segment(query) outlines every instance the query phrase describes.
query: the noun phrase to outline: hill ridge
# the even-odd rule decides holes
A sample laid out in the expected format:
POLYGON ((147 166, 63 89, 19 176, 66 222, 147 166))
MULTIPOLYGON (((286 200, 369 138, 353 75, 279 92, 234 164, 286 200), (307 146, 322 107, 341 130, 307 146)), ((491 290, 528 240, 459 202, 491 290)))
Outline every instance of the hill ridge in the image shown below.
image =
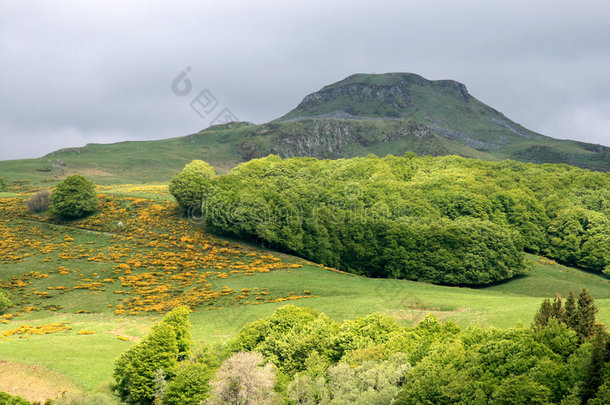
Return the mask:
POLYGON ((90 143, 84 147, 60 149, 41 158, 0 162, 0 176, 13 180, 26 179, 53 181, 73 173, 84 174, 103 184, 133 182, 166 181, 192 159, 206 160, 221 172, 226 172, 241 162, 275 153, 281 157, 304 156, 333 159, 365 156, 371 153, 381 156, 414 152, 420 155, 457 155, 488 160, 510 159, 535 163, 562 163, 598 171, 610 171, 610 147, 549 137, 527 129, 471 95, 465 85, 453 80, 430 80, 413 73, 362 74, 358 72, 304 97, 297 107, 275 120, 257 125, 247 122, 235 122, 217 125, 189 135, 161 140, 127 141, 111 144, 90 143))

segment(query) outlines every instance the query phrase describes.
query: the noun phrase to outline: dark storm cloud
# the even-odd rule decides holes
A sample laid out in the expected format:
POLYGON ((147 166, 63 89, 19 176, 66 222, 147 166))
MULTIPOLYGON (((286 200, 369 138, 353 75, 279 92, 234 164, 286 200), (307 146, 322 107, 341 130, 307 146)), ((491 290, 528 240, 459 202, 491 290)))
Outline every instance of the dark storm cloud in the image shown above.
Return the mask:
POLYGON ((451 78, 467 84, 471 94, 525 126, 551 136, 610 144, 610 3, 606 1, 477 1, 364 1, 252 2, 0 2, 0 159, 39 156, 58 148, 96 142, 161 138, 184 135, 207 127, 214 116, 199 117, 188 105, 201 90, 208 89, 219 102, 218 110, 226 106, 240 119, 258 123, 277 118, 298 104, 304 95, 356 72, 408 71, 433 79, 451 78), (171 81, 188 66, 192 68, 188 75, 193 87, 189 96, 178 97, 170 90, 171 81))

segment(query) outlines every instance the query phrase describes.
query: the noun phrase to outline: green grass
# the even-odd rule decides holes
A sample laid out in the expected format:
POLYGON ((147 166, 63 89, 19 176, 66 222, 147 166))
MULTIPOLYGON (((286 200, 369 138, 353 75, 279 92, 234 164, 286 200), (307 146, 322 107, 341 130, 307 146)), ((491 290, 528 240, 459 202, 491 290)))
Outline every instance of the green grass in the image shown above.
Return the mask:
POLYGON ((610 299, 610 278, 605 275, 564 266, 549 259, 540 258, 532 255, 527 255, 528 260, 536 265, 531 274, 520 277, 509 282, 481 289, 487 291, 494 291, 510 293, 517 293, 524 296, 537 297, 552 297, 556 292, 566 297, 571 287, 576 294, 583 288, 586 287, 596 299, 610 299))
MULTIPOLYGON (((412 325, 430 312, 443 320, 451 320, 464 327, 472 323, 506 328, 518 325, 528 326, 543 296, 553 296, 556 290, 564 292, 571 287, 578 291, 584 286, 592 291, 600 307, 599 320, 606 323, 610 321, 610 301, 606 278, 563 267, 538 264, 529 276, 497 286, 480 289, 446 287, 399 280, 373 279, 341 274, 309 265, 300 269, 278 270, 249 277, 241 276, 223 280, 222 284, 235 289, 261 287, 281 293, 311 291, 311 298, 279 303, 237 305, 211 310, 199 310, 192 313, 193 335, 198 342, 222 342, 236 334, 244 324, 268 315, 286 303, 313 307, 337 320, 349 319, 375 312, 380 312, 396 317, 403 326, 412 325)), ((0 359, 10 360, 41 365, 64 374, 85 389, 91 390, 109 383, 115 358, 132 343, 118 340, 118 335, 136 339, 144 335, 157 318, 156 316, 115 316, 106 307, 106 303, 115 298, 110 295, 95 299, 87 291, 69 297, 78 304, 54 313, 43 311, 33 312, 0 327, 0 332, 24 323, 39 324, 54 322, 70 322, 71 331, 0 342, 0 359), (80 314, 68 313, 78 307, 97 312, 93 314, 80 314), (76 331, 84 329, 97 331, 95 335, 77 335, 76 331)), ((95 269, 80 268, 83 273, 91 272, 95 269)), ((53 280, 44 279, 44 286, 53 280)))
MULTIPOLYGON (((233 298, 222 299, 196 309, 192 314, 193 336, 197 342, 223 342, 232 337, 247 323, 270 314, 284 304, 313 307, 337 320, 351 319, 379 311, 394 317, 404 326, 412 325, 431 312, 444 321, 452 321, 463 327, 473 323, 504 328, 520 325, 528 326, 543 297, 553 297, 557 291, 565 296, 571 287, 576 292, 585 287, 591 291, 600 309, 598 319, 605 323, 610 322, 610 290, 608 277, 560 265, 544 263, 537 256, 527 255, 533 269, 530 274, 502 284, 477 289, 439 286, 402 280, 372 279, 330 271, 286 255, 279 255, 285 263, 303 262, 303 268, 280 269, 252 275, 234 274, 226 278, 209 277, 209 282, 216 291, 225 286, 234 290, 264 288, 274 297, 298 296, 309 297, 289 301, 258 303, 253 296, 239 303, 233 298)), ((0 334, 22 325, 40 325, 67 321, 72 330, 25 338, 15 335, 9 340, 0 340, 0 360, 39 365, 60 373, 85 390, 106 389, 111 381, 114 360, 126 349, 145 334, 160 317, 155 313, 142 313, 136 316, 114 314, 116 306, 127 296, 113 293, 123 288, 118 282, 106 284, 102 291, 74 290, 63 293, 46 287, 73 287, 85 278, 114 277, 116 261, 88 261, 87 256, 62 259, 61 253, 81 246, 96 252, 108 252, 119 243, 113 236, 114 212, 99 213, 88 219, 92 224, 97 217, 109 223, 100 225, 103 232, 75 228, 79 223, 65 225, 48 223, 45 215, 14 214, 0 211, 0 220, 9 230, 22 229, 19 241, 38 240, 50 245, 61 245, 69 234, 74 240, 60 249, 46 254, 33 249, 21 262, 0 261, 0 280, 6 281, 33 271, 49 275, 42 278, 30 278, 31 285, 12 291, 20 305, 9 310, 8 314, 23 313, 5 323, 0 323, 0 334), (38 298, 33 291, 50 291, 50 298, 38 298), (78 335, 79 329, 96 331, 94 335, 78 335), (71 270, 66 275, 58 272, 60 265, 71 270), (35 307, 41 309, 27 313, 24 307, 35 307), (48 305, 61 306, 60 310, 50 310, 48 305), (120 340, 118 336, 126 337, 129 341, 120 340), (84 310, 92 313, 75 313, 84 310)), ((156 184, 145 187, 117 186, 102 188, 104 193, 119 196, 130 193, 153 198, 152 204, 162 203, 167 196, 163 185, 156 184)), ((210 238, 210 243, 235 248, 240 255, 232 256, 231 262, 242 260, 246 253, 275 254, 247 244, 210 238)), ((126 225, 138 226, 138 207, 127 211, 126 225)), ((145 245, 146 239, 161 235, 140 236, 132 242, 143 246, 141 254, 153 252, 145 245)), ((193 227, 187 232, 176 223, 177 237, 196 235, 200 231, 193 227)), ((168 233, 162 226, 172 226, 178 218, 169 216, 159 227, 159 233, 168 233)), ((148 269, 138 269, 131 274, 138 274, 148 269)))

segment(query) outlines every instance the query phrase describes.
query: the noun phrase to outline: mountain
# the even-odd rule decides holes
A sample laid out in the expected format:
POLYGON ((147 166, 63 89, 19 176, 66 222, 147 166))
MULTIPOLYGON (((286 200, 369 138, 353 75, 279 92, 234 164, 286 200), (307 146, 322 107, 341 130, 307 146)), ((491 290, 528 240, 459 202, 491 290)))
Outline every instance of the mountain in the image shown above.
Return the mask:
POLYGON ((306 96, 296 108, 276 120, 259 125, 243 122, 236 122, 215 126, 187 136, 156 141, 123 142, 114 144, 90 144, 84 147, 63 149, 37 159, 0 162, 0 175, 11 179, 54 180, 71 173, 82 173, 101 183, 166 181, 192 159, 205 159, 224 173, 241 162, 273 153, 282 157, 309 156, 320 158, 334 158, 364 156, 371 153, 383 156, 387 154, 401 155, 408 151, 423 155, 441 155, 452 154, 489 160, 511 159, 537 163, 563 163, 600 171, 610 171, 610 147, 553 138, 528 130, 470 95, 465 85, 451 80, 428 80, 413 73, 388 73, 384 74, 355 74, 306 96))

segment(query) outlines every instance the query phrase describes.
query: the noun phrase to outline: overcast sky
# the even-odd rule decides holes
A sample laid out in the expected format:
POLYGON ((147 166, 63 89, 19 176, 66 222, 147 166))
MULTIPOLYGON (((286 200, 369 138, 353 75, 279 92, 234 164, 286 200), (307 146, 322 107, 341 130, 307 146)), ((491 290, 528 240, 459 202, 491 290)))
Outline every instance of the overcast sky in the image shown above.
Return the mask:
MULTIPOLYGON (((239 120, 261 123, 277 118, 296 106, 305 95, 354 73, 413 72, 430 79, 452 79, 465 83, 471 94, 525 126, 546 135, 610 145, 610 1, 425 0, 419 1, 226 1, 161 2, 149 1, 0 1, 0 159, 37 157, 60 148, 94 143, 165 138, 190 134, 208 126, 223 108, 228 108, 239 120), (183 70, 192 85, 187 95, 176 95, 171 83, 183 70), (209 114, 201 109, 211 94, 218 104, 209 114), (199 115, 190 105, 199 96, 199 115)), ((187 91, 184 80, 177 89, 187 91)))

